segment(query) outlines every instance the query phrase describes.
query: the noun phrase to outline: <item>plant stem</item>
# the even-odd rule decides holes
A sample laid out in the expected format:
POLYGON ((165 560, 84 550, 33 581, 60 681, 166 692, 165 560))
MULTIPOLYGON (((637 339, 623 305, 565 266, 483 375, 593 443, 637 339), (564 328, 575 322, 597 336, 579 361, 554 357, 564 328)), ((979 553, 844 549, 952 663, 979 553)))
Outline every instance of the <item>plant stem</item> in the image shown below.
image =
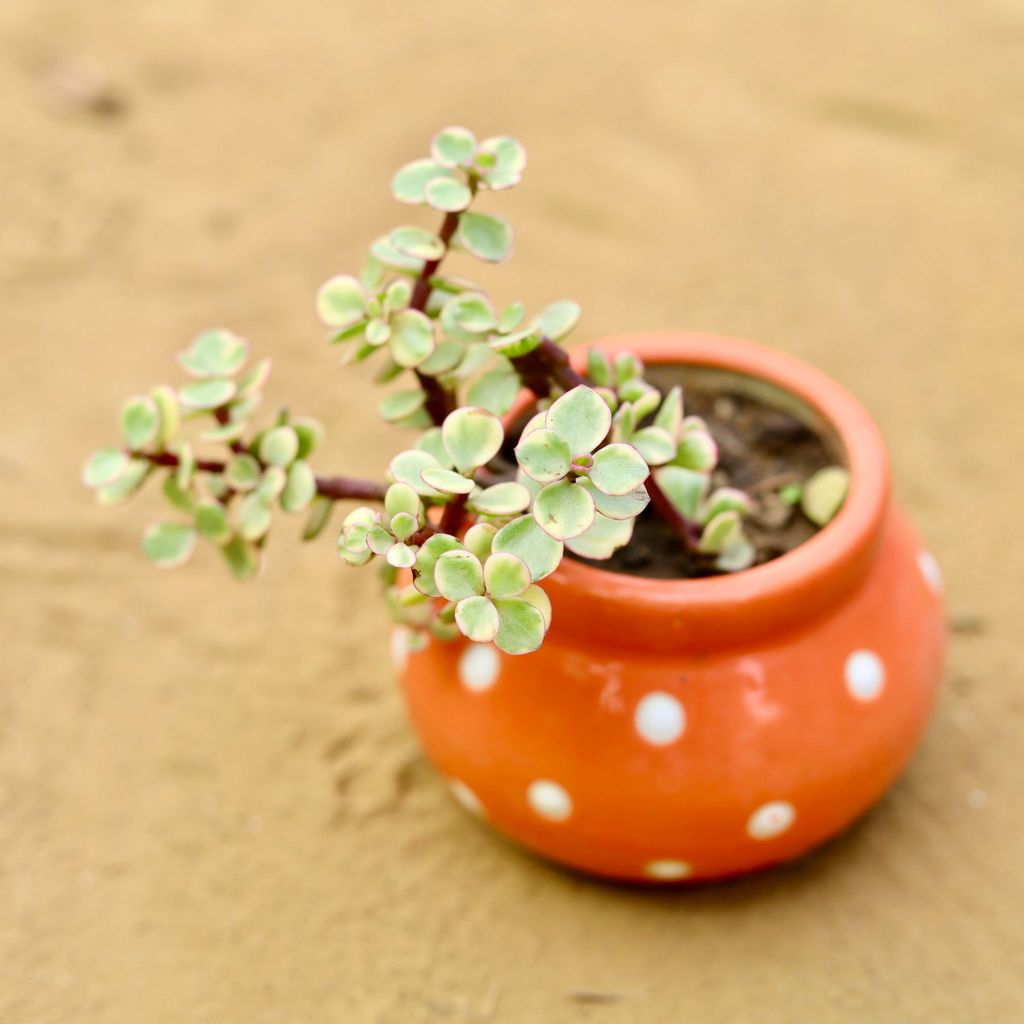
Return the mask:
POLYGON ((456 537, 466 517, 466 507, 468 495, 460 494, 454 496, 452 501, 445 505, 438 531, 456 537))
MULTIPOLYGON (((344 476, 316 476, 317 493, 333 500, 348 500, 383 501, 386 491, 386 485, 367 480, 344 476)), ((132 458, 144 459, 156 466, 175 468, 180 465, 180 457, 170 452, 150 452, 128 451, 132 458)), ((198 459, 195 463, 197 469, 204 472, 221 473, 226 469, 226 463, 216 460, 198 459)))
POLYGON ((646 490, 651 499, 651 503, 657 513, 669 526, 691 553, 699 553, 698 541, 693 526, 675 507, 661 488, 651 472, 645 483, 646 490))
MULTIPOLYGON (((409 309, 424 312, 432 290, 432 279, 448 250, 448 246, 458 226, 460 213, 456 212, 448 212, 445 217, 438 235, 445 248, 444 253, 436 259, 425 262, 415 283, 409 305, 409 309)), ((426 396, 426 410, 435 424, 440 425, 448 414, 457 407, 455 392, 448 388, 437 379, 416 370, 417 379, 426 396)))
POLYGON ((537 397, 544 398, 550 396, 553 384, 566 391, 584 383, 584 379, 572 366, 566 351, 548 338, 544 338, 539 346, 525 355, 517 357, 511 360, 524 383, 537 397))

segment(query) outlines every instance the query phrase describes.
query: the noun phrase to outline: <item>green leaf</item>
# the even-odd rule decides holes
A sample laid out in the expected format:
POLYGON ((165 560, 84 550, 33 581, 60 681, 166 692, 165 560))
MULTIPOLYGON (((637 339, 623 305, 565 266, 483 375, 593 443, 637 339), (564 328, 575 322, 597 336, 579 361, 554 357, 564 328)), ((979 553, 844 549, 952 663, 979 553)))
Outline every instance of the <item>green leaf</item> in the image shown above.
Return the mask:
POLYGON ((629 543, 632 536, 635 521, 634 517, 614 519, 598 512, 592 526, 581 535, 566 542, 566 546, 577 555, 594 560, 604 560, 610 558, 615 551, 629 543))
POLYGON ((211 500, 202 500, 195 506, 195 525, 200 535, 218 545, 226 544, 232 538, 232 531, 229 523, 226 509, 220 502, 211 500))
POLYGON ((423 158, 413 161, 403 166, 395 175, 391 184, 391 190, 394 198, 403 203, 416 204, 424 202, 426 185, 439 177, 454 178, 452 172, 432 160, 423 158))
POLYGON ((214 329, 203 333, 196 337, 188 349, 178 357, 179 364, 191 375, 202 378, 213 377, 228 377, 239 371, 248 357, 248 342, 225 329, 214 329))
POLYGON ((388 564, 395 568, 402 569, 412 568, 416 560, 416 554, 414 549, 404 543, 399 542, 391 546, 387 552, 386 556, 386 560, 388 564))
POLYGON ((526 163, 526 152, 522 145, 515 139, 505 136, 486 138, 478 147, 477 164, 484 176, 487 186, 494 191, 510 188, 519 182, 526 163))
POLYGON ((497 325, 497 318, 493 308, 486 296, 472 292, 463 292, 452 297, 445 302, 441 314, 441 321, 446 330, 454 335, 461 331, 468 333, 471 337, 465 340, 472 340, 475 336, 494 329, 497 325))
POLYGON ((444 212, 458 212, 467 209, 472 201, 472 193, 469 187, 462 182, 453 179, 437 178, 428 183, 425 189, 425 197, 427 202, 433 209, 444 212))
POLYGON ((298 435, 291 426, 278 426, 263 434, 259 443, 259 456, 264 463, 276 466, 286 467, 292 463, 298 455, 299 445, 298 435))
POLYGON ((433 457, 437 464, 445 468, 453 468, 453 464, 443 441, 441 427, 433 427, 422 434, 416 444, 416 448, 429 453, 433 457))
MULTIPOLYGON (((521 388, 520 378, 514 370, 505 367, 485 373, 469 387, 467 401, 471 404, 485 409, 499 416, 503 415, 510 410, 521 388)), ((488 346, 481 346, 488 350, 488 346)))
POLYGON ((162 489, 165 498, 172 507, 179 511, 192 515, 194 507, 194 500, 191 494, 179 486, 175 473, 169 473, 165 479, 162 489))
POLYGON ((707 553, 714 553, 723 552, 739 540, 742 535, 742 524, 739 514, 734 511, 727 511, 719 514, 710 520, 704 528, 699 544, 700 551, 707 553))
POLYGON ((525 562, 518 556, 505 552, 491 554, 483 564, 485 592, 493 598, 519 597, 533 582, 529 570, 525 562))
POLYGON ((718 456, 717 446, 710 434, 706 430, 698 428, 683 432, 673 464, 699 472, 709 472, 716 467, 718 456))
POLYGON ((422 470, 421 479, 427 486, 443 494, 470 494, 475 486, 473 481, 453 471, 437 467, 429 467, 422 470))
POLYGON ((630 493, 645 482, 650 472, 647 464, 637 449, 625 443, 613 443, 597 451, 593 458, 593 465, 590 471, 590 479, 596 488, 608 495, 618 496, 630 493))
POLYGON ((674 442, 679 435, 683 417, 683 399, 682 388, 677 385, 672 388, 665 396, 655 417, 653 425, 666 431, 674 442))
POLYGON ((231 379, 211 377, 190 383, 181 389, 179 393, 180 400, 183 405, 196 410, 205 410, 214 409, 224 405, 232 399, 236 393, 236 385, 231 379))
POLYGON ((633 352, 622 352, 614 357, 614 374, 617 385, 620 389, 628 381, 642 377, 644 368, 641 360, 633 352))
POLYGON ((677 447, 673 435, 663 428, 653 425, 641 429, 635 432, 630 439, 631 443, 649 465, 654 466, 663 465, 675 458, 677 447))
POLYGON ((526 355, 534 350, 543 343, 543 336, 539 329, 534 327, 505 335, 493 337, 489 342, 491 349, 511 360, 526 355))
POLYGON ((235 490, 245 492, 254 489, 259 483, 262 471, 259 462, 250 454, 239 454, 232 458, 225 471, 225 476, 228 484, 235 490))
POLYGON ((459 601, 467 597, 483 594, 484 582, 483 568, 479 559, 467 550, 450 550, 441 554, 434 567, 434 582, 441 596, 451 601, 459 601))
POLYGON ((399 279, 391 282, 386 289, 383 302, 384 312, 388 314, 396 312, 406 307, 410 303, 412 292, 412 285, 408 280, 399 279))
POLYGON ((547 306, 539 315, 534 322, 548 340, 557 342, 569 334, 578 322, 581 312, 580 307, 576 302, 569 300, 561 300, 547 306))
POLYGON ((593 452, 606 437, 611 424, 612 414, 604 400, 592 389, 584 385, 579 385, 557 399, 547 412, 546 426, 562 437, 568 444, 573 456, 593 452))
POLYGON ((472 132, 461 126, 450 126, 441 130, 435 135, 431 145, 431 156, 436 163, 444 167, 466 166, 472 163, 476 152, 476 139, 472 132))
POLYGON ((128 455, 120 449, 106 448, 93 453, 85 463, 82 469, 81 478, 84 485, 92 490, 112 484, 128 470, 130 460, 128 455))
POLYGON ((419 549, 415 563, 416 578, 414 584, 417 590, 429 597, 436 597, 440 596, 434 581, 434 568, 438 559, 447 551, 461 550, 462 546, 456 538, 446 534, 433 534, 419 549))
POLYGON ((501 263, 508 259, 513 250, 513 238, 511 226, 502 219, 492 215, 466 211, 461 214, 455 238, 459 245, 471 254, 486 262, 501 263))
POLYGON ((745 537, 741 537, 718 555, 715 563, 717 568, 726 572, 735 572, 749 567, 755 562, 756 552, 753 546, 745 537))
POLYGON ((707 491, 708 477, 704 474, 676 466, 665 466, 656 470, 654 475, 658 485, 678 512, 689 522, 697 521, 699 508, 707 491))
POLYGON ((247 397, 259 391, 265 384, 269 378, 273 364, 269 358, 264 358, 259 361, 239 378, 237 384, 237 397, 247 397))
POLYGON ((610 496, 599 490, 586 478, 580 478, 577 482, 578 486, 585 488, 591 495, 595 503, 597 512, 613 520, 631 520, 638 516, 649 504, 650 498, 645 488, 641 485, 624 495, 618 496, 610 496))
POLYGON ((272 512, 269 506, 257 492, 246 496, 240 507, 238 518, 239 532, 245 540, 256 541, 263 537, 269 529, 272 521, 272 512))
POLYGON ((434 326, 432 321, 424 314, 416 310, 404 310, 394 315, 391 320, 392 334, 390 345, 391 355, 395 362, 404 367, 411 368, 423 363, 432 353, 435 347, 434 326))
POLYGON ((586 489, 568 481, 560 481, 544 487, 534 500, 533 515, 539 526, 550 536, 558 541, 563 541, 580 535, 593 524, 596 510, 594 499, 586 489))
POLYGON ((424 406, 426 399, 426 394, 422 389, 418 388, 412 390, 393 393, 385 397, 378 405, 378 413, 385 421, 396 422, 412 414, 424 406))
POLYGON ((550 626, 552 617, 552 608, 550 600, 545 591, 540 587, 534 584, 527 588, 520 596, 521 599, 526 601, 538 609, 541 613, 544 625, 545 633, 550 626))
POLYGON ((515 450, 516 459, 525 474, 539 483, 549 483, 562 479, 571 469, 572 451, 568 443, 557 433, 553 430, 542 428, 537 429, 522 437, 515 450))
POLYGON ((518 514, 528 508, 531 498, 530 492, 521 484, 509 481, 500 483, 487 488, 472 497, 469 503, 471 510, 479 514, 494 516, 506 516, 518 514))
POLYGON ((299 442, 299 446, 297 454, 297 459, 306 459, 319 445, 324 435, 324 427, 317 421, 308 417, 301 417, 291 420, 290 425, 297 435, 299 442))
POLYGON ((795 505, 800 502, 803 494, 803 489, 799 484, 793 483, 789 483, 780 488, 778 492, 778 496, 782 502, 788 505, 795 505))
POLYGON ((251 544, 247 542, 241 537, 236 535, 225 545, 220 548, 231 572, 238 580, 248 580, 258 573, 261 563, 259 551, 251 544))
POLYGON ((129 462, 127 469, 112 483, 96 490, 96 500, 101 505, 113 505, 125 502, 139 490, 148 478, 153 468, 147 460, 133 460, 129 462))
POLYGON ((450 372, 459 364, 463 357, 465 350, 463 344, 457 341, 446 340, 438 344, 432 354, 416 368, 423 375, 438 377, 450 372))
POLYGON ((325 528, 329 522, 334 505, 334 501, 322 495, 317 495, 311 504, 305 525, 302 534, 302 540, 307 541, 315 539, 325 528))
POLYGON ((850 479, 849 471, 839 466, 830 466, 816 472, 804 485, 801 501, 801 507, 805 515, 816 525, 820 527, 831 521, 844 503, 849 489, 850 479))
POLYGON ((264 470, 260 481, 255 493, 264 502, 269 505, 278 498, 283 491, 287 481, 287 475, 284 467, 271 465, 264 470))
POLYGON ((213 443, 230 443, 239 439, 245 432, 247 423, 240 421, 216 426, 201 432, 199 436, 201 441, 213 443))
POLYGON ((461 633, 473 642, 488 643, 494 640, 499 628, 499 619, 497 610, 491 600, 484 596, 471 596, 458 602, 455 611, 455 619, 461 633))
POLYGON ((403 512, 399 512, 391 518, 390 527, 391 532, 398 541, 405 542, 418 531, 420 523, 418 517, 408 513, 403 512))
POLYGON ((308 463, 298 459, 288 468, 285 486, 281 493, 280 503, 283 510, 290 513, 295 513, 306 510, 316 495, 317 488, 315 474, 308 463))
POLYGON ((445 243, 433 233, 414 226, 404 226, 392 230, 388 237, 389 242, 395 250, 407 256, 426 261, 437 260, 444 256, 446 249, 445 243))
POLYGON ((391 517, 404 513, 419 518, 422 513, 422 504, 418 494, 411 486, 405 483, 395 483, 388 488, 385 495, 384 506, 386 514, 391 517))
POLYGON ((507 333, 516 329, 522 322, 525 315, 525 306, 521 301, 517 301, 510 304, 502 313, 497 326, 498 330, 503 333, 507 333))
POLYGON ((464 539, 464 546, 482 561, 490 555, 494 538, 497 532, 497 528, 488 523, 476 523, 466 531, 464 539))
POLYGON ((499 628, 494 642, 499 649, 510 655, 518 655, 530 653, 538 648, 544 640, 545 626, 543 614, 534 604, 520 598, 494 599, 499 618, 499 628))
POLYGON ((366 319, 366 297, 362 284, 352 275, 336 275, 323 284, 317 293, 316 306, 319 317, 328 326, 338 329, 350 328, 366 319))
POLYGON ((454 465, 460 472, 468 473, 490 461, 499 451, 504 439, 504 431, 499 418, 485 409, 470 406, 457 409, 447 416, 442 425, 442 441, 454 465))
POLYGON ((373 258, 390 268, 404 274, 413 275, 418 274, 422 269, 424 261, 401 254, 392 247, 386 235, 371 244, 371 253, 373 258))
POLYGON ((171 568, 184 564, 190 557, 195 547, 197 533, 194 528, 185 524, 167 522, 154 525, 148 528, 143 535, 142 546, 145 555, 157 566, 163 568, 171 568))
POLYGON ((175 473, 178 485, 181 489, 186 490, 190 488, 196 464, 193 448, 188 442, 182 442, 179 446, 177 454, 179 463, 175 473))
POLYGON ((501 528, 493 538, 492 550, 496 552, 508 552, 519 556, 526 564, 534 581, 538 582, 557 568, 563 555, 563 544, 551 537, 542 530, 531 515, 525 515, 501 528))
POLYGON ((423 497, 436 498, 440 497, 440 493, 424 483, 421 475, 424 470, 440 468, 437 459, 429 452, 417 449, 411 449, 400 453, 393 458, 389 465, 389 472, 394 481, 407 484, 423 497))
POLYGON ((701 519, 705 524, 722 512, 735 511, 742 515, 749 514, 752 509, 752 502, 746 494, 738 489, 725 487, 715 490, 707 500, 701 514, 701 519))
POLYGON ((601 387, 607 387, 611 385, 611 367, 607 357, 601 350, 592 347, 588 350, 587 365, 587 374, 592 384, 601 387))
POLYGON ((389 323, 383 319, 379 318, 374 318, 367 322, 365 329, 365 336, 367 343, 375 347, 378 347, 386 343, 391 338, 391 328, 389 323))
POLYGON ((158 447, 163 448, 176 438, 181 429, 182 417, 177 395, 173 389, 164 385, 160 385, 153 388, 150 393, 158 411, 159 421, 159 427, 156 439, 158 447))

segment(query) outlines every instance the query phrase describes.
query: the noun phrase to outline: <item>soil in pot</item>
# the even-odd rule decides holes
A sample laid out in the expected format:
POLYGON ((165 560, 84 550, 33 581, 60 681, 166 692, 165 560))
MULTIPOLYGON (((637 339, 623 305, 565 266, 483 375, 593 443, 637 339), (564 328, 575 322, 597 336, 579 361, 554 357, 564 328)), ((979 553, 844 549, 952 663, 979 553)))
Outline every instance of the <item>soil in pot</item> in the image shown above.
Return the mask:
MULTIPOLYGON (((712 487, 734 486, 746 492, 754 501, 753 513, 745 519, 745 529, 756 551, 755 564, 764 564, 792 550, 815 534, 819 529, 804 516, 797 505, 784 501, 779 492, 788 484, 803 484, 820 468, 845 462, 837 442, 806 407, 764 383, 700 367, 654 366, 648 366, 645 378, 665 393, 674 385, 683 384, 686 414, 704 418, 720 450, 719 464, 712 477, 712 487)), ((684 548, 668 525, 650 505, 636 522, 632 541, 606 561, 592 561, 567 553, 569 557, 608 571, 656 579, 699 578, 721 574, 710 561, 696 557, 684 548)), ((513 441, 493 468, 508 478, 514 475, 513 441)), ((518 430, 511 430, 510 439, 518 438, 518 430)), ((517 425, 525 424, 528 414, 517 425)))

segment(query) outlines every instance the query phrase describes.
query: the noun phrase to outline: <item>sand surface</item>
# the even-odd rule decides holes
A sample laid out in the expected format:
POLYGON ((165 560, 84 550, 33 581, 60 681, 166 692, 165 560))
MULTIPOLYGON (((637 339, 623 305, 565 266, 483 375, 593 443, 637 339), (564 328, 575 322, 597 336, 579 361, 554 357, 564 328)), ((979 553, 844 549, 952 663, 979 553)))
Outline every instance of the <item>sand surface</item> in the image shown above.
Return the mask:
POLYGON ((1024 896, 1021 455, 1024 438, 1024 6, 1018 1, 583 3, 408 4, 338 0, 9 0, 0 7, 0 439, 3 680, 0 696, 0 1019, 7 1024, 422 1024, 461 1022, 1011 1024, 1024 1018, 1024 896), (116 404, 171 372, 170 357, 202 326, 230 323, 276 360, 270 396, 319 417, 331 428, 321 466, 370 473, 402 440, 369 418, 378 396, 334 362, 312 313, 311 294, 329 274, 354 267, 370 238, 408 217, 388 199, 386 180, 442 123, 520 135, 532 153, 526 183, 499 203, 518 229, 518 258, 487 280, 504 300, 577 297, 586 308, 580 338, 636 328, 685 327, 752 337, 808 358, 842 380, 874 413, 890 441, 899 493, 942 562, 958 627, 937 717, 908 775, 862 826, 804 863, 758 878, 676 895, 628 891, 571 877, 514 850, 462 815, 416 749, 393 685, 374 579, 339 567, 329 538, 305 548, 279 528, 265 577, 256 586, 233 585, 209 551, 180 573, 158 574, 138 554, 137 536, 159 506, 154 496, 122 511, 94 509, 76 481, 82 454, 113 439, 116 404), (110 82, 96 112, 72 98, 89 74, 110 82))

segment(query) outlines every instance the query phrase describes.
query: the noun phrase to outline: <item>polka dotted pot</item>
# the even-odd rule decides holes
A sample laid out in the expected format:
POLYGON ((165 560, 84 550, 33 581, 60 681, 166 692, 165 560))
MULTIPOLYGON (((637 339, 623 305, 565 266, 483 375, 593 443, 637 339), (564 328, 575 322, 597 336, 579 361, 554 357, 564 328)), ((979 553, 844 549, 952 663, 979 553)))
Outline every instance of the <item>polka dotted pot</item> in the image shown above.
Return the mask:
POLYGON ((942 672, 944 637, 941 571, 891 499, 885 450, 874 426, 859 405, 833 381, 787 356, 746 343, 708 336, 671 334, 622 337, 601 344, 609 352, 631 347, 649 363, 670 362, 731 375, 794 396, 808 417, 831 435, 852 471, 851 493, 837 518, 809 542, 772 563, 723 578, 670 581, 615 575, 568 560, 545 582, 555 614, 545 645, 533 655, 509 658, 489 645, 415 643, 401 630, 394 633, 392 649, 413 723, 459 805, 523 844, 556 861, 595 875, 672 885, 748 872, 799 855, 843 829, 879 799, 908 762, 926 722, 942 672))

